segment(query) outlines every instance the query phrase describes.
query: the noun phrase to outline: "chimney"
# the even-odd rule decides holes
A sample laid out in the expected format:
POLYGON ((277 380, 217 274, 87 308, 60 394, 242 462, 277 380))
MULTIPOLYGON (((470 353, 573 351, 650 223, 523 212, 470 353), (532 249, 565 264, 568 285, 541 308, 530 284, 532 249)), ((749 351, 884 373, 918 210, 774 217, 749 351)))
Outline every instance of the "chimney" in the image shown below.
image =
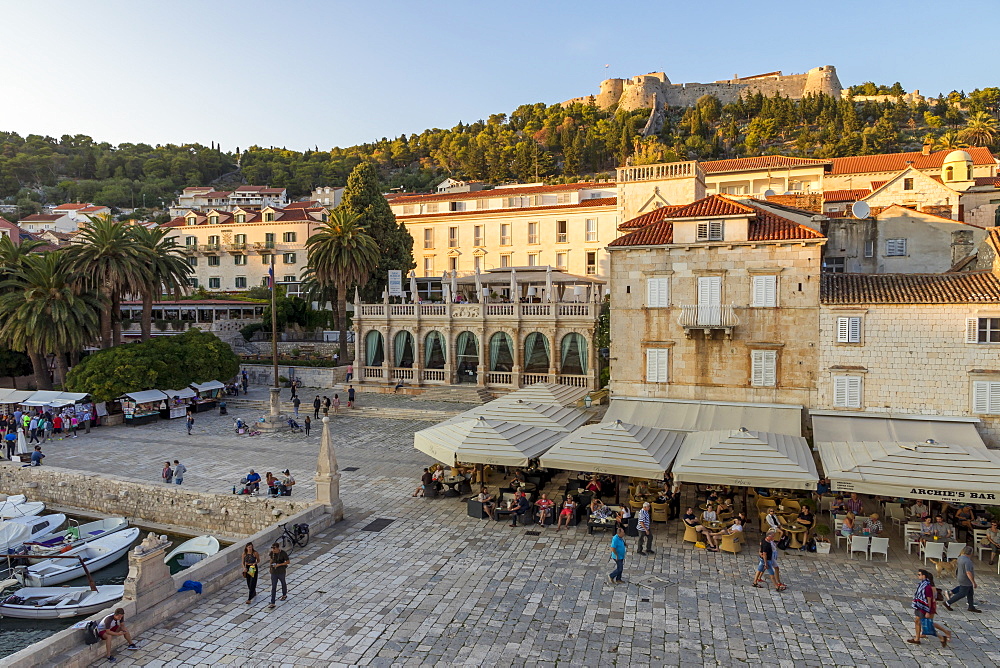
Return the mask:
POLYGON ((932 144, 928 142, 929 143, 924 143, 922 146, 921 155, 926 156, 930 155, 932 144))

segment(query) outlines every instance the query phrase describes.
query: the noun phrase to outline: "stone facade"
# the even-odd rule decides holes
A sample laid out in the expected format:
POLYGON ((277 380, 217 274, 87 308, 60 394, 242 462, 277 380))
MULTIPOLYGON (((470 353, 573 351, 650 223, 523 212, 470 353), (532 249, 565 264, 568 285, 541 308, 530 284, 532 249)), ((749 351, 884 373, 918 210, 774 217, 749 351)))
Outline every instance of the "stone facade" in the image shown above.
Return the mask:
POLYGON ((640 215, 662 206, 687 204, 703 197, 706 193, 705 176, 696 161, 618 168, 617 173, 617 204, 621 222, 626 222, 640 215))
MULTIPOLYGON (((314 367, 287 365, 278 364, 278 374, 286 378, 301 380, 304 387, 331 388, 346 381, 346 365, 337 367, 314 367)), ((273 384, 273 365, 242 364, 241 372, 245 370, 251 384, 269 386, 273 384)))
POLYGON ((1000 447, 1000 415, 979 415, 972 411, 972 385, 974 381, 1000 381, 1000 344, 966 343, 966 320, 975 317, 1000 317, 1000 306, 983 304, 899 304, 822 305, 820 309, 819 338, 819 367, 815 408, 826 410, 862 411, 868 413, 885 413, 978 417, 982 421, 978 428, 986 443, 993 447, 1000 447), (833 377, 839 375, 859 376, 862 380, 861 405, 857 410, 834 407, 833 377), (841 317, 861 317, 860 341, 856 343, 837 343, 837 320, 841 317))

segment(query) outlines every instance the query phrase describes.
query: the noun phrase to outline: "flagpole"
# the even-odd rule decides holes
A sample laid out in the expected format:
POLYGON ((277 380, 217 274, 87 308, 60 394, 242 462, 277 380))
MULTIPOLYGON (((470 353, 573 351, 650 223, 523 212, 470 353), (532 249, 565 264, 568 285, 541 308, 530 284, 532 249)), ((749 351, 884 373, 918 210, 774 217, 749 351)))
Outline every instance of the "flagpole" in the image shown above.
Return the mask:
POLYGON ((273 387, 279 388, 278 371, 277 321, 276 302, 275 260, 275 248, 270 255, 269 277, 271 308, 272 312, 271 317, 272 322, 271 325, 272 343, 271 347, 273 370, 273 387))

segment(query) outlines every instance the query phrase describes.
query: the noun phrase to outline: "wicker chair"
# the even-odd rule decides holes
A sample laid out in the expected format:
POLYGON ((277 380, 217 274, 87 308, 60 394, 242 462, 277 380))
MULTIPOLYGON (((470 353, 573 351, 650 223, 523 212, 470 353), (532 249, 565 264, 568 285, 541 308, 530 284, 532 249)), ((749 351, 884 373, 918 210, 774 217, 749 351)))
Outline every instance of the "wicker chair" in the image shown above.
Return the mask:
POLYGON ((702 540, 702 538, 698 531, 693 527, 685 524, 685 533, 683 539, 684 542, 690 542, 694 543, 702 540))
POLYGON ((655 522, 666 522, 668 519, 668 504, 658 504, 654 503, 652 506, 651 519, 655 522))
POLYGON ((721 551, 730 552, 735 554, 741 552, 744 542, 742 532, 737 532, 734 534, 727 534, 720 537, 721 539, 719 548, 721 551))

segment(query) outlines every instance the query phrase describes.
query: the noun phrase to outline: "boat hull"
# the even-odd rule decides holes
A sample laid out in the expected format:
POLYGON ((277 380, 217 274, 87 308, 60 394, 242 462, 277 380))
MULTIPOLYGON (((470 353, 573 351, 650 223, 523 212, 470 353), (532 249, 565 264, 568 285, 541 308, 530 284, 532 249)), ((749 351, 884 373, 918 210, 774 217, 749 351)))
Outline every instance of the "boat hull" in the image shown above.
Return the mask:
MULTIPOLYGON (((123 557, 139 535, 139 529, 133 527, 70 550, 63 555, 72 557, 76 552, 82 555, 88 569, 94 573, 123 557)), ((84 569, 78 561, 74 562, 66 559, 50 559, 15 571, 14 577, 26 587, 44 587, 63 583, 85 575, 84 569)))
POLYGON ((0 616, 24 619, 59 619, 86 615, 101 611, 124 596, 124 585, 100 585, 97 592, 92 592, 89 587, 24 588, 14 593, 27 600, 19 605, 0 603, 0 616), (67 603, 63 602, 52 605, 34 605, 40 599, 56 596, 72 596, 80 593, 80 599, 67 603))

